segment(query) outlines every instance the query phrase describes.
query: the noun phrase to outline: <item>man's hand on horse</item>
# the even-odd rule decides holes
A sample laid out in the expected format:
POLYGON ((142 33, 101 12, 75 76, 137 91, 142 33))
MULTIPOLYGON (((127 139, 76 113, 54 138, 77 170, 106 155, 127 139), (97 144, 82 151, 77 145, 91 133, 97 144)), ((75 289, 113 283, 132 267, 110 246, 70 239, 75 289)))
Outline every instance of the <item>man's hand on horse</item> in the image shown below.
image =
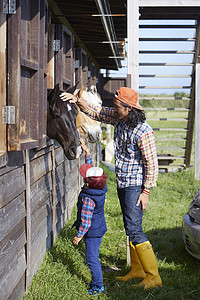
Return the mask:
POLYGON ((64 101, 69 101, 71 103, 77 103, 78 102, 78 98, 74 95, 70 93, 64 92, 60 95, 61 100, 64 101))

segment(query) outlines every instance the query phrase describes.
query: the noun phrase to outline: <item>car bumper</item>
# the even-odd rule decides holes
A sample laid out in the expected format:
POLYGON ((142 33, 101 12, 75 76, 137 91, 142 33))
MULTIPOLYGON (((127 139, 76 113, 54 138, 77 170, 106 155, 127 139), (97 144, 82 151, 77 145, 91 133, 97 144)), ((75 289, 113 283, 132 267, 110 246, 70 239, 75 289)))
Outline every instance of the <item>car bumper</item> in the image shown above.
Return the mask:
POLYGON ((185 247, 189 254, 198 259, 200 259, 200 224, 195 223, 188 213, 186 213, 183 219, 182 228, 182 235, 185 245, 185 247))

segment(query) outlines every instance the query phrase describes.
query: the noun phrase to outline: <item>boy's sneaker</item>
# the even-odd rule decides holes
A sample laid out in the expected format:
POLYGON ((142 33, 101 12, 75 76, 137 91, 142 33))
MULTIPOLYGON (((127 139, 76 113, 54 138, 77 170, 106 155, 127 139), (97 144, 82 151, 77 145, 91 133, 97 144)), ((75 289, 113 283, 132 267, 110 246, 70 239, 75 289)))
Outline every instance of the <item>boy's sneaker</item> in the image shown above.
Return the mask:
POLYGON ((91 289, 94 285, 92 282, 92 280, 89 284, 88 290, 89 289, 91 289))
POLYGON ((92 288, 88 290, 88 294, 91 295, 95 295, 105 292, 104 286, 100 287, 99 287, 95 285, 91 287, 92 288))

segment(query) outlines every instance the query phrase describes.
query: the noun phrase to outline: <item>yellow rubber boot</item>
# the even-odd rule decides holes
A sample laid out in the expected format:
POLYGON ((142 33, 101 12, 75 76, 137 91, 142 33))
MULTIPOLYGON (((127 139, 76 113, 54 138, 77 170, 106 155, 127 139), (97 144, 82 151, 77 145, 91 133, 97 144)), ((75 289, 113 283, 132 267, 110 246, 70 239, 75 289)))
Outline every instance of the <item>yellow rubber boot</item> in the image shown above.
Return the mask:
POLYGON ((130 249, 131 265, 131 269, 129 273, 124 276, 119 276, 115 278, 118 280, 127 281, 132 278, 145 278, 146 276, 146 275, 140 262, 135 248, 134 245, 133 246, 131 241, 129 244, 130 249))
POLYGON ((155 255, 152 248, 152 247, 148 240, 147 242, 142 243, 135 246, 138 256, 143 267, 144 271, 146 274, 146 276, 140 284, 140 285, 144 286, 144 289, 153 288, 158 286, 162 286, 162 281, 160 276, 158 272, 158 269, 155 255))

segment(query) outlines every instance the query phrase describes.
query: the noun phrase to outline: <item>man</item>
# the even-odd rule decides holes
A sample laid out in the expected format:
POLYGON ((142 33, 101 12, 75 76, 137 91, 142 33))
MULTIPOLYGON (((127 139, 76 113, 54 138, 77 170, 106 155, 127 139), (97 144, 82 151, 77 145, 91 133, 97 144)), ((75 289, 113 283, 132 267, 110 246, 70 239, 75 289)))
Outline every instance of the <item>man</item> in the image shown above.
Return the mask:
POLYGON ((112 124, 114 128, 115 160, 115 167, 118 195, 122 211, 125 230, 130 242, 131 266, 131 271, 125 276, 117 277, 118 280, 126 281, 132 278, 143 278, 143 281, 140 283, 145 289, 162 285, 162 281, 159 275, 155 256, 151 245, 143 231, 142 226, 142 216, 148 205, 149 201, 149 195, 150 189, 156 186, 156 182, 158 175, 158 165, 154 133, 152 129, 146 121, 146 119, 143 107, 138 104, 138 93, 132 89, 125 87, 121 87, 117 91, 113 100, 114 108, 103 107, 101 108, 90 105, 83 99, 79 99, 73 95, 66 93, 61 94, 61 99, 64 101, 68 100, 73 103, 77 103, 81 110, 93 119, 102 122, 112 124))

